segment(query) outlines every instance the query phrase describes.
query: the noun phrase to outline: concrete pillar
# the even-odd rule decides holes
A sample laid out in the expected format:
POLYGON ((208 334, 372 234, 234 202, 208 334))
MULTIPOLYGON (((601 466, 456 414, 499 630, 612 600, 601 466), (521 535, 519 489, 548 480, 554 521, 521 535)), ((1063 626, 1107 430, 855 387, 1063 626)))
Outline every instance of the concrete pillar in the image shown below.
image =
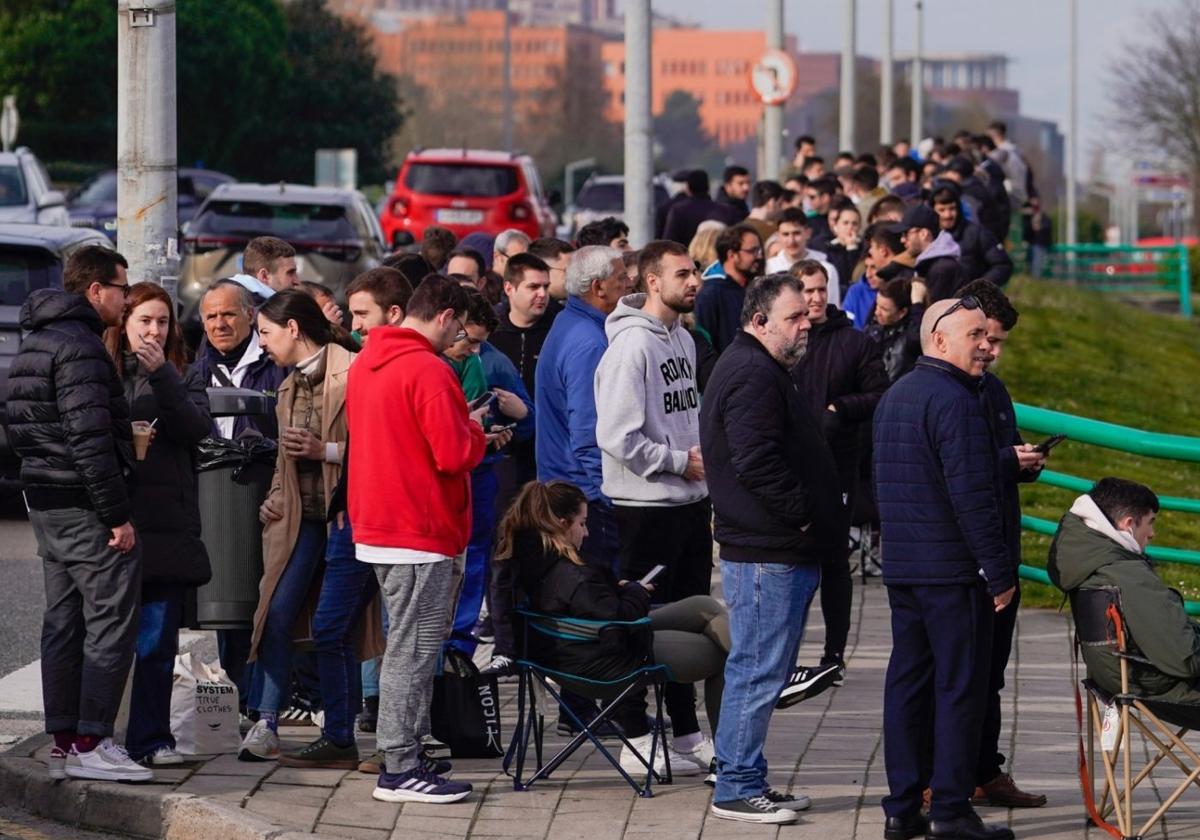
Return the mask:
POLYGON ((629 240, 636 249, 644 246, 653 237, 654 223, 653 190, 653 131, 651 107, 651 43, 652 33, 650 0, 628 0, 625 4, 625 43, 626 51, 625 92, 625 152, 624 219, 630 230, 629 240))

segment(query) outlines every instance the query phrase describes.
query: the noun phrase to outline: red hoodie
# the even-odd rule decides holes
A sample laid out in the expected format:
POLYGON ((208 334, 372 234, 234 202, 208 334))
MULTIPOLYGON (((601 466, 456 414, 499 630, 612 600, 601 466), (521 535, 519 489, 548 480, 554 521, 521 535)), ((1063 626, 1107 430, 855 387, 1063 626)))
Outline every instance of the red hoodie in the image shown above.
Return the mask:
POLYGON ((470 473, 485 455, 486 441, 482 428, 469 418, 463 391, 453 371, 435 352, 428 339, 410 328, 376 327, 349 372, 346 403, 351 439, 347 503, 356 544, 415 550, 453 556, 466 549, 471 527, 470 473))

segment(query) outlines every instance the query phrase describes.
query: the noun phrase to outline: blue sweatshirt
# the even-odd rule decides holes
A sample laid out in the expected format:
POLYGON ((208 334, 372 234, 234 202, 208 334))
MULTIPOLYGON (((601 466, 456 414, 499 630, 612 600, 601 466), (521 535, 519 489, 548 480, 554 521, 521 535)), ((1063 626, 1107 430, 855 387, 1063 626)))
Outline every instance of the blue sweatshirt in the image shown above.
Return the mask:
POLYGON ((571 482, 583 490, 589 501, 610 501, 601 493, 602 475, 600 450, 596 438, 597 420, 593 388, 596 370, 608 344, 605 328, 605 314, 575 296, 570 296, 562 312, 557 316, 546 339, 537 363, 535 396, 537 416, 535 436, 535 450, 539 481, 562 480, 571 482))
POLYGON ((849 316, 852 323, 855 328, 862 331, 870 324, 877 294, 877 289, 872 288, 865 275, 848 290, 841 305, 842 310, 849 316))

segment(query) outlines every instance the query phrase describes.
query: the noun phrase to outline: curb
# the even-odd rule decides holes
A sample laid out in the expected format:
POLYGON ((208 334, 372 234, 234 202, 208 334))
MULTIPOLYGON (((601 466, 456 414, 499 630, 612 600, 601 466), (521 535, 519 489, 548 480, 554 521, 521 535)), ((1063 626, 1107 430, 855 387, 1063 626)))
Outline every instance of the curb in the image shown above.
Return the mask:
MULTIPOLYGON (((40 734, 26 739, 0 755, 0 803, 68 826, 154 840, 210 840, 215 836, 227 840, 313 840, 314 835, 274 824, 233 805, 214 801, 190 794, 173 793, 163 785, 125 785, 117 783, 51 780, 47 777, 44 763, 32 756, 51 742, 49 736, 40 734)), ((321 835, 329 840, 340 840, 332 835, 321 835)))

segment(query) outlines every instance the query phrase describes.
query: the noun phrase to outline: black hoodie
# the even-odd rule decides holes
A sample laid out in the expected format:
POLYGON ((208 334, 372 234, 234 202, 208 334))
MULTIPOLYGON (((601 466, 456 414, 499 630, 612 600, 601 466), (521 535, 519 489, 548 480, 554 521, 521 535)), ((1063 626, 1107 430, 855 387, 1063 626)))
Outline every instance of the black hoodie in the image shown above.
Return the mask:
MULTIPOLYGON (((636 582, 620 585, 610 569, 577 564, 559 552, 545 549, 540 533, 523 529, 514 536, 513 557, 502 562, 513 563, 516 604, 525 603, 532 611, 551 615, 602 621, 630 621, 647 617, 650 605, 650 593, 636 582)), ((552 638, 532 630, 528 631, 529 653, 536 662, 557 670, 599 680, 614 679, 631 671, 646 660, 650 647, 650 631, 630 633, 627 627, 615 627, 602 633, 599 642, 578 642, 552 638)))
POLYGON ((21 477, 29 506, 40 511, 76 507, 95 510, 103 524, 111 528, 130 522, 131 512, 127 480, 133 475, 134 463, 129 409, 112 360, 100 338, 105 326, 85 296, 47 288, 32 292, 20 311, 21 328, 29 332, 9 370, 6 423, 11 444, 22 460, 21 477))

